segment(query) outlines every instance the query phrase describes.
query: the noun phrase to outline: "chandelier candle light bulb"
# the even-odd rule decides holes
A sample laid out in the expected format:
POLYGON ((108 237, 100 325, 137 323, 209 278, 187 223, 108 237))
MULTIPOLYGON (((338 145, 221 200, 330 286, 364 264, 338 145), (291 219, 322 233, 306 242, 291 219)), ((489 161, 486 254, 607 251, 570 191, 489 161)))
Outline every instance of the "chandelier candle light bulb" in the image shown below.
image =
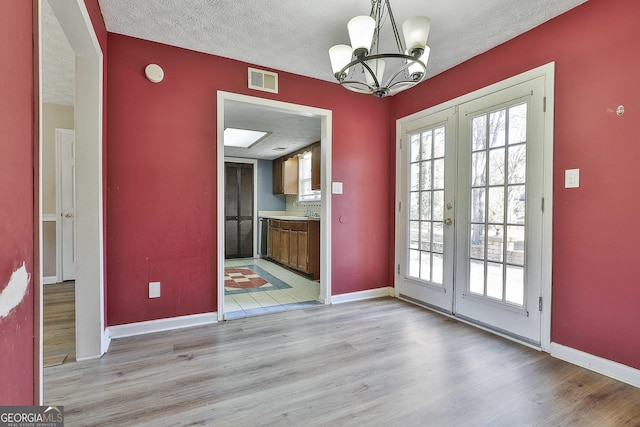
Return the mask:
POLYGON ((406 49, 404 48, 394 19, 389 0, 372 0, 371 16, 357 16, 349 21, 347 27, 352 46, 341 44, 329 48, 329 54, 333 73, 340 84, 351 91, 383 97, 394 94, 411 87, 423 80, 426 72, 426 63, 430 52, 430 48, 426 45, 431 25, 430 19, 424 16, 417 16, 409 18, 403 23, 402 27, 406 49), (380 53, 380 35, 383 23, 389 23, 396 43, 397 52, 380 53))
POLYGON ((347 26, 352 48, 355 56, 359 58, 368 55, 372 42, 376 26, 376 22, 371 16, 358 16, 353 18, 348 22, 347 26))

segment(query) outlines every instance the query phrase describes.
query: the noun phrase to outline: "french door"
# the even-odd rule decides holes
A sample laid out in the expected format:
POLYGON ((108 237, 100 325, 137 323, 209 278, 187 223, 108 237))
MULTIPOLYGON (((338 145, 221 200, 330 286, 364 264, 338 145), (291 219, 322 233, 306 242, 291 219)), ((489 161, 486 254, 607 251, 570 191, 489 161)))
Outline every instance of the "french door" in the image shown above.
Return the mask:
POLYGON ((542 278, 543 172, 544 104, 544 78, 540 77, 471 100, 404 124, 402 130, 400 199, 398 229, 398 291, 401 296, 538 346, 541 340, 541 320, 539 308, 542 278))

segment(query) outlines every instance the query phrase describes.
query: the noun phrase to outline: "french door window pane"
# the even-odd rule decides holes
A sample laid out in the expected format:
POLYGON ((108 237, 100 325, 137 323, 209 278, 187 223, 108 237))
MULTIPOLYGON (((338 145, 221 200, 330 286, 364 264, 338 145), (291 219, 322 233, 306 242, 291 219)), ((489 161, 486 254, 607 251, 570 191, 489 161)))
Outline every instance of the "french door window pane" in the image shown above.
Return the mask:
POLYGON ((410 162, 417 162, 421 160, 421 150, 420 137, 417 133, 416 135, 412 135, 410 138, 410 143, 411 147, 410 152, 410 162))
POLYGON ((490 147, 499 147, 505 145, 505 110, 500 110, 490 114, 489 125, 489 129, 490 147))
POLYGON ((524 304, 524 267, 507 266, 506 271, 506 301, 509 302, 520 305, 524 304))
POLYGON ((502 300, 503 296, 503 264, 497 263, 487 263, 487 296, 493 298, 497 299, 502 300))
POLYGON ((443 221, 444 207, 444 191, 433 191, 433 220, 438 221, 443 221))
POLYGON ((416 220, 421 219, 420 216, 420 193, 418 192, 411 192, 410 195, 410 208, 409 219, 412 220, 416 220))
POLYGON ((420 273, 420 251, 418 250, 410 250, 409 253, 409 275, 413 277, 419 277, 420 273))
POLYGON ((430 253, 426 252, 421 252, 421 265, 420 278, 424 280, 429 281, 430 279, 431 270, 430 263, 431 259, 430 257, 430 253))
POLYGON ((526 146, 522 144, 521 145, 511 146, 508 149, 509 154, 508 165, 508 184, 524 184, 526 176, 526 146))
POLYGON ((411 248, 420 249, 420 221, 410 221, 409 225, 410 229, 409 242, 409 247, 411 248))
POLYGON ((489 185, 501 185, 504 183, 505 165, 505 150, 506 149, 502 148, 490 150, 489 171, 489 185))
POLYGON ((481 259, 485 258, 484 244, 485 240, 485 224, 471 224, 471 238, 470 257, 472 258, 481 259))
POLYGON ((472 164, 471 168, 472 176, 472 180, 471 185, 474 187, 484 187, 486 183, 486 154, 485 150, 480 152, 474 153, 472 155, 472 164))
POLYGON ((484 222, 485 218, 485 188, 480 188, 476 189, 473 189, 471 194, 472 198, 471 207, 471 221, 475 223, 484 222))
POLYGON ((525 220, 525 185, 519 185, 517 186, 510 186, 508 189, 508 198, 507 221, 510 224, 524 224, 525 220))
POLYGON ((444 159, 433 160, 433 189, 444 189, 444 159))
POLYGON ((503 230, 502 226, 492 226, 489 228, 492 230, 491 234, 487 238, 487 256, 486 258, 491 261, 499 262, 503 261, 503 230))
POLYGON ((424 191, 419 194, 421 194, 420 208, 421 214, 421 218, 419 219, 426 220, 432 220, 431 213, 431 192, 427 191, 424 191))
POLYGON ((486 137, 487 133, 486 122, 486 116, 482 116, 476 117, 472 120, 472 151, 484 150, 486 147, 486 137))
POLYGON ((421 160, 428 160, 432 158, 432 134, 429 130, 428 132, 424 132, 422 135, 422 145, 421 150, 422 156, 421 160))
POLYGON ((413 163, 412 165, 411 163, 410 180, 410 191, 416 191, 420 190, 420 172, 421 166, 420 168, 420 163, 413 163))
POLYGON ((421 242, 420 249, 424 251, 431 251, 431 229, 432 223, 428 221, 421 221, 421 242))
POLYGON ((489 208, 488 215, 488 221, 491 223, 502 223, 504 220, 504 187, 493 187, 489 188, 488 203, 489 208))
POLYGON ((433 140, 434 140, 433 155, 434 158, 444 157, 445 151, 445 130, 444 126, 437 128, 432 132, 434 133, 433 140))
POLYGON ((439 284, 443 284, 443 255, 434 253, 432 260, 433 264, 432 273, 432 282, 439 284))
POLYGON ((524 142, 526 141, 527 121, 527 104, 523 103, 509 108, 509 144, 514 144, 524 142))
POLYGON ((422 162, 421 165, 421 185, 420 183, 421 190, 430 190, 432 187, 431 166, 431 162, 422 162))
POLYGON ((470 287, 470 292, 476 294, 480 295, 484 295, 484 284, 485 280, 484 267, 484 263, 485 262, 471 259, 470 262, 470 273, 469 277, 470 287))
POLYGON ((507 243, 507 257, 506 262, 513 265, 524 266, 525 254, 525 226, 508 226, 507 229, 506 239, 507 243))

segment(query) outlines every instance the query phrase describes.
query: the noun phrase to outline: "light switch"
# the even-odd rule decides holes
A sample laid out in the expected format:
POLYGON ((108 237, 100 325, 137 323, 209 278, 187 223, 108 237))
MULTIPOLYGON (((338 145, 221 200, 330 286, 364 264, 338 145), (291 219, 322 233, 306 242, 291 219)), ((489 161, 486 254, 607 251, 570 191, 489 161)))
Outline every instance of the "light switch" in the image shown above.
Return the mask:
POLYGON ((569 170, 565 170, 565 188, 577 188, 580 186, 579 181, 580 176, 579 171, 579 169, 567 169, 569 170))
POLYGON ((160 282, 149 282, 149 298, 156 298, 160 297, 160 282))
POLYGON ((341 182, 333 182, 332 185, 332 193, 335 194, 343 194, 343 183, 341 182))

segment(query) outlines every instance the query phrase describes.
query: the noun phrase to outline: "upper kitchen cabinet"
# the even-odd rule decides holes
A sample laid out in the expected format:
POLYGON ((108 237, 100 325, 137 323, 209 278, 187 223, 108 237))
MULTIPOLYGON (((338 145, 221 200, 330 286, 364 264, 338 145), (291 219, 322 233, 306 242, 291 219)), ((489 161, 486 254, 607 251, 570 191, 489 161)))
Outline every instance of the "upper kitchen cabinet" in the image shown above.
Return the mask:
POLYGON ((311 190, 321 190, 321 147, 320 143, 315 143, 311 148, 312 153, 311 178, 311 190))
POLYGON ((286 159, 282 157, 273 161, 273 195, 294 195, 298 194, 298 157, 293 157, 286 159))

